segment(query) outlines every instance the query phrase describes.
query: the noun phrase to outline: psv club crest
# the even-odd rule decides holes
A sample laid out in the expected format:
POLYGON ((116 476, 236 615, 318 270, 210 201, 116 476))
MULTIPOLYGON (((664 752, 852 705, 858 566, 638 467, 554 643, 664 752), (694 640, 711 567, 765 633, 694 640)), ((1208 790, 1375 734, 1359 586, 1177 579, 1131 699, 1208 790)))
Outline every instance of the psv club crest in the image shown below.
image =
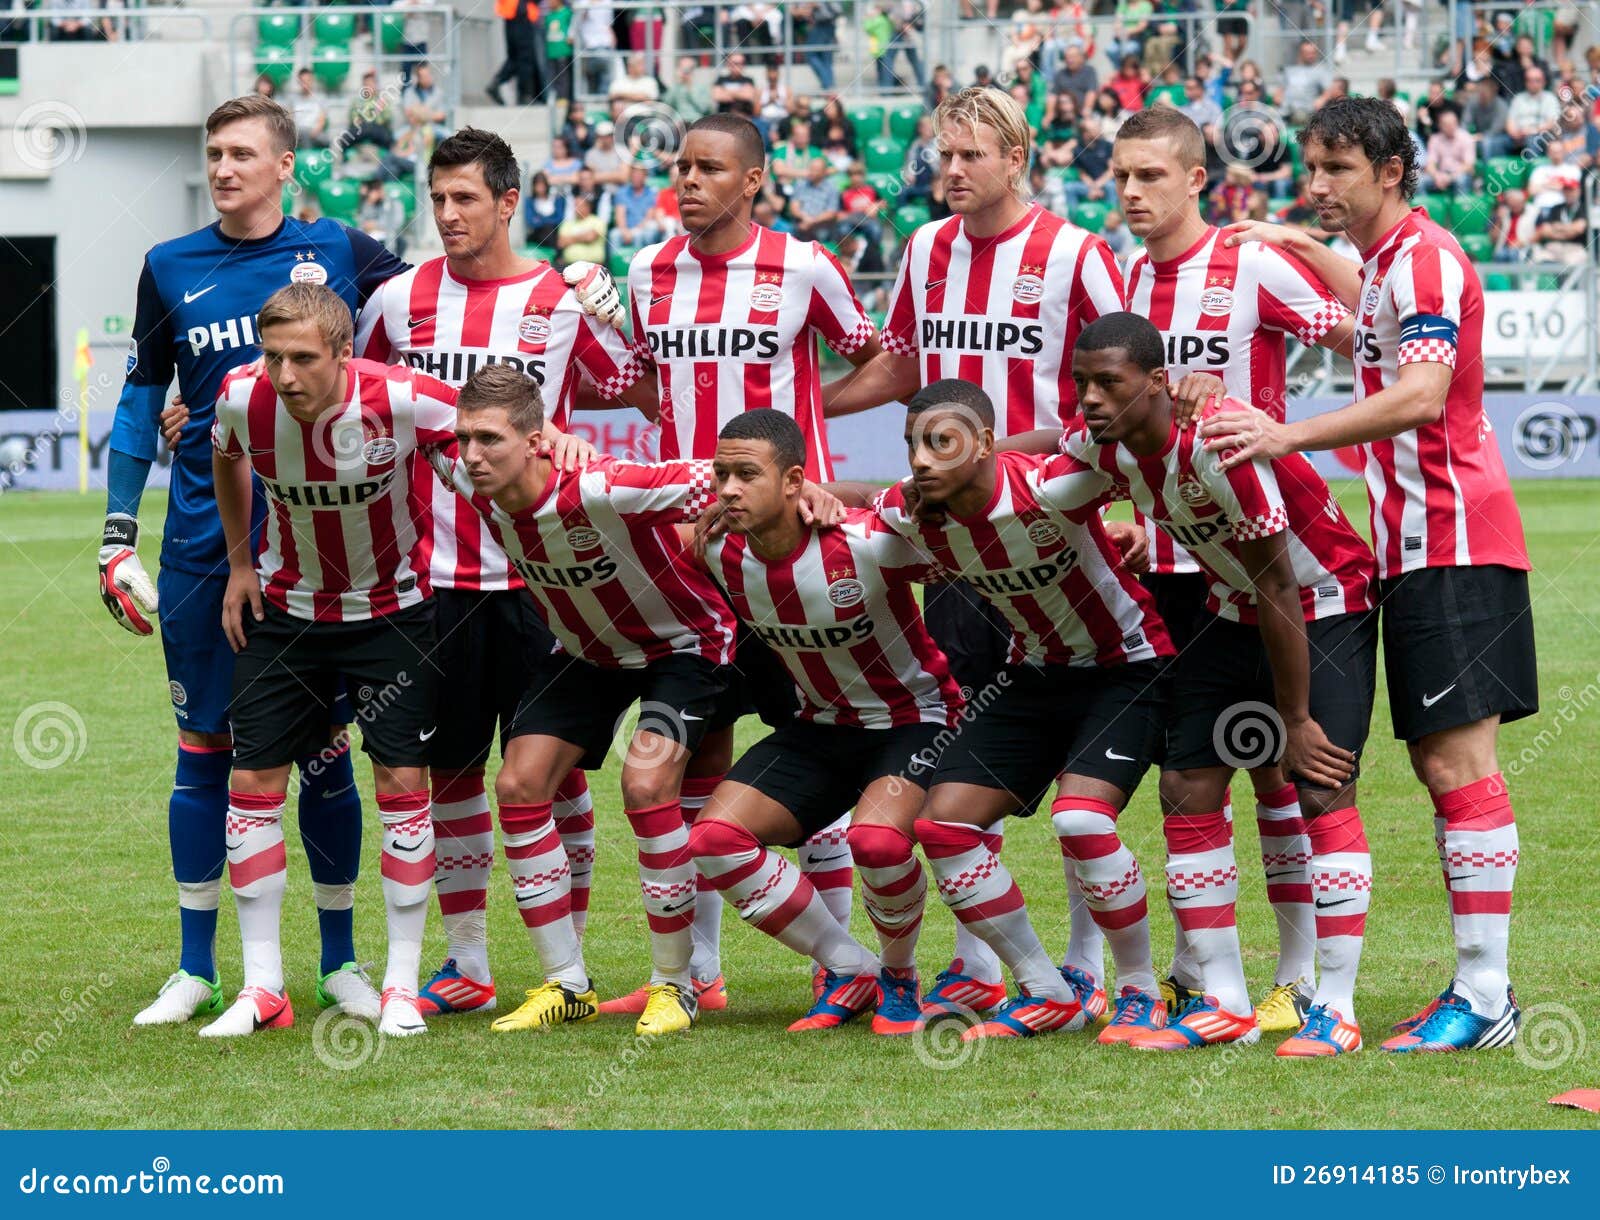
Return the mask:
POLYGON ((297 252, 295 254, 295 266, 291 269, 290 278, 291 283, 300 284, 327 284, 328 273, 325 267, 315 261, 316 257, 315 251, 297 252))
POLYGON ((863 583, 852 575, 849 569, 835 569, 828 572, 829 583, 827 594, 829 602, 837 608, 843 609, 857 605, 864 599, 866 591, 863 583))

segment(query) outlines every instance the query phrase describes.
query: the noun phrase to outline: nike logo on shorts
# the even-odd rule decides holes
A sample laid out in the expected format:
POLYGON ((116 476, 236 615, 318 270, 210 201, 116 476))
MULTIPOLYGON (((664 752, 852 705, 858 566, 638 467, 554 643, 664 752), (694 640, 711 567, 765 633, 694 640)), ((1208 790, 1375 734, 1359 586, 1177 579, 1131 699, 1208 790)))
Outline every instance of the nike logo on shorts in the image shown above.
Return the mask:
POLYGON ((1134 757, 1117 754, 1108 747, 1105 752, 1105 756, 1108 760, 1117 761, 1134 761, 1134 757))
POLYGON ((1457 683, 1453 683, 1434 696, 1423 695, 1421 701, 1424 708, 1430 708, 1456 688, 1457 683))
POLYGON ((425 732, 419 732, 419 742, 426 742, 437 732, 437 725, 425 732))

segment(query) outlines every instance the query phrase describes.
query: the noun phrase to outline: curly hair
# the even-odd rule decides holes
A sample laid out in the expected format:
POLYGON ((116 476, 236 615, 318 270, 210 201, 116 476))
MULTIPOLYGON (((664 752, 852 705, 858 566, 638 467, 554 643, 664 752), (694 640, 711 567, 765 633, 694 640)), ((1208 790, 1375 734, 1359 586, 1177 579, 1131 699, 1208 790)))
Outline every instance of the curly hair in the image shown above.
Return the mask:
POLYGON ((1418 180, 1416 147, 1399 112, 1390 102, 1375 97, 1343 97, 1335 100, 1315 111, 1296 137, 1302 149, 1313 140, 1330 148, 1359 147, 1373 166, 1375 175, 1393 158, 1400 158, 1403 172, 1400 186, 1403 198, 1409 200, 1416 191, 1418 180))

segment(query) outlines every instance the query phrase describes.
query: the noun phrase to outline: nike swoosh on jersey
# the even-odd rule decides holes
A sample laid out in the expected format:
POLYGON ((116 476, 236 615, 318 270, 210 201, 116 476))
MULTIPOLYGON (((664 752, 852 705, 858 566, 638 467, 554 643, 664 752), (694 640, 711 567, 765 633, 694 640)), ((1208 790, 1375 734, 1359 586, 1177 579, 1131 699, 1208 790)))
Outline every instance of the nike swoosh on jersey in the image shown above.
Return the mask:
POLYGON ((415 329, 436 319, 437 315, 430 315, 420 318, 407 318, 407 329, 415 329))
POLYGON ((942 285, 947 281, 943 278, 938 280, 927 281, 925 284, 925 290, 931 290, 942 285))
POLYGON ((650 303, 652 307, 670 299, 672 294, 668 293, 652 298, 650 303))
POLYGON ((213 290, 217 285, 213 284, 207 286, 199 291, 192 293, 186 290, 183 295, 183 299, 185 304, 191 303, 213 290))

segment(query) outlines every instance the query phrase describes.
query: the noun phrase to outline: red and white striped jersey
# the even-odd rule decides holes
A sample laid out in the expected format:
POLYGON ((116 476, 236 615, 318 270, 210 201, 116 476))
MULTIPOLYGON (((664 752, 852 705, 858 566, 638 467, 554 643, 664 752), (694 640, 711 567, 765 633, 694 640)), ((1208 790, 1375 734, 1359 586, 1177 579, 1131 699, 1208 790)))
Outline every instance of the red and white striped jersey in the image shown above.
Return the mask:
POLYGON ((1455 370, 1439 420, 1389 439, 1362 446, 1371 507, 1372 533, 1381 577, 1429 567, 1501 565, 1520 570, 1530 569, 1520 516, 1490 423, 1483 409, 1482 290, 1474 270, 1456 240, 1417 208, 1365 253, 1354 352, 1356 399, 1366 398, 1396 383, 1402 365, 1423 362, 1443 363, 1455 370))
POLYGON ((711 458, 720 429, 735 416, 749 409, 773 408, 795 417, 807 442, 807 477, 820 482, 833 477, 823 414, 817 335, 841 356, 856 352, 873 338, 873 327, 837 258, 820 246, 752 224, 747 242, 726 254, 699 254, 684 234, 642 249, 632 260, 628 283, 636 349, 658 369, 662 458, 711 458))
POLYGON ((892 486, 879 496, 875 507, 893 530, 916 542, 950 578, 967 581, 1004 614, 1014 631, 1010 661, 1088 666, 1147 660, 1173 655, 1174 647, 1146 589, 1119 566, 1121 554, 1106 534, 1097 511, 1087 509, 1081 497, 1085 487, 1081 464, 1063 455, 1047 458, 1006 451, 997 454, 996 487, 987 509, 969 520, 948 512, 941 524, 918 523, 906 509, 902 484, 892 486))
MULTIPOLYGON (((1319 474, 1301 453, 1268 462, 1258 460, 1224 471, 1215 455, 1206 451, 1195 421, 1181 432, 1174 423, 1166 446, 1160 454, 1143 457, 1116 443, 1096 443, 1081 421, 1062 436, 1062 451, 1095 475, 1095 486, 1079 496, 1087 503, 1109 491, 1128 497, 1144 516, 1187 547, 1210 580, 1208 610, 1222 618, 1247 623, 1257 622, 1254 586, 1241 559, 1237 543, 1284 533, 1306 620, 1368 610, 1375 605, 1376 566, 1371 551, 1350 524, 1319 474)), ((1244 404, 1229 398, 1222 409, 1244 409, 1244 404)))
MULTIPOLYGON (((445 258, 439 256, 386 281, 368 301, 357 324, 355 351, 365 358, 410 366, 457 388, 481 365, 500 362, 521 369, 542 385, 547 420, 563 428, 582 373, 605 397, 616 397, 636 382, 644 369, 622 332, 585 314, 559 272, 545 262, 523 275, 497 280, 460 279, 451 274, 445 258)), ((426 500, 430 516, 424 537, 424 555, 434 587, 470 590, 500 590, 517 587, 502 551, 484 535, 480 519, 435 478, 425 472, 417 474, 417 493, 426 500)))
POLYGON ((553 469, 539 502, 512 514, 473 490, 463 462, 453 467, 456 486, 486 522, 565 651, 602 668, 639 668, 674 653, 696 654, 718 665, 732 659, 734 615, 710 577, 685 555, 673 525, 693 521, 715 498, 710 462, 630 463, 602 456, 579 473, 553 469))
POLYGON ((800 717, 820 723, 879 729, 918 723, 951 724, 963 701, 944 656, 927 632, 911 585, 936 569, 912 543, 886 526, 871 509, 851 510, 842 526, 810 530, 798 550, 781 560, 764 560, 741 534, 727 534, 707 547, 706 562, 714 578, 725 588, 736 613, 776 653, 795 683, 801 699, 800 717))
POLYGON ((950 377, 981 385, 995 405, 997 439, 1037 429, 1063 427, 1077 414, 1077 396, 1071 373, 1071 351, 1081 330, 1100 316, 1123 309, 1123 281, 1114 258, 1104 240, 1033 204, 1013 227, 991 239, 970 239, 959 215, 920 226, 908 241, 880 339, 886 351, 920 360, 923 385, 950 377))
POLYGON ((321 622, 350 622, 383 616, 425 600, 430 591, 426 569, 417 556, 423 523, 417 512, 412 480, 418 475, 433 477, 417 459, 419 449, 454 445, 456 390, 425 375, 364 360, 349 361, 346 400, 308 424, 294 418, 280 402, 260 359, 227 373, 217 402, 212 444, 229 458, 247 458, 265 490, 269 510, 256 565, 267 599, 293 617, 321 622))
MULTIPOLYGON (((1228 248, 1214 226, 1189 250, 1172 260, 1157 262, 1141 251, 1128 268, 1128 309, 1150 319, 1164 335, 1169 377, 1175 382, 1190 371, 1218 375, 1230 397, 1252 404, 1281 421, 1285 418, 1286 374, 1286 336, 1292 335, 1307 346, 1318 342, 1349 315, 1349 311, 1299 259, 1272 246, 1254 241, 1228 248)), ((1141 520, 1151 538, 1151 572, 1197 572, 1197 564, 1170 537, 1141 520)))

